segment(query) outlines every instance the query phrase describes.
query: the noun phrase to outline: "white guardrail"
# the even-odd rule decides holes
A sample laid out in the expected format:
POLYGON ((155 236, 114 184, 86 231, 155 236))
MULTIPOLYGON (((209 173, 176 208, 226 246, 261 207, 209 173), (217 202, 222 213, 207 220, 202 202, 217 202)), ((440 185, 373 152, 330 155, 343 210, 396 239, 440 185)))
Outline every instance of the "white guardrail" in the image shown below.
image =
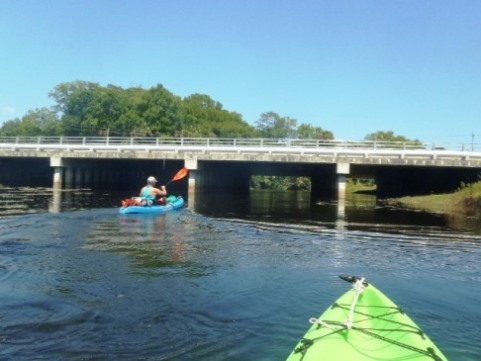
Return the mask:
POLYGON ((163 145, 176 146, 192 146, 213 147, 217 146, 228 147, 288 147, 321 148, 364 149, 397 149, 401 150, 416 149, 431 149, 474 150, 461 144, 444 147, 428 146, 419 142, 387 141, 356 141, 334 140, 302 139, 245 138, 172 138, 150 137, 110 137, 88 136, 40 136, 36 137, 24 136, 0 136, 0 146, 35 144, 40 145, 77 145, 100 146, 129 146, 140 145, 159 146, 163 145))
POLYGON ((440 147, 428 147, 418 142, 351 141, 335 140, 254 138, 171 138, 149 137, 90 137, 72 136, 10 137, 2 136, 0 140, 0 151, 17 151, 26 150, 47 151, 123 151, 171 151, 216 152, 248 152, 271 153, 281 152, 285 153, 320 154, 336 156, 342 154, 356 155, 364 157, 390 155, 401 158, 413 156, 427 157, 433 159, 440 157, 465 160, 470 159, 481 160, 481 152, 476 152, 470 146, 466 148, 462 145, 448 148, 440 147))

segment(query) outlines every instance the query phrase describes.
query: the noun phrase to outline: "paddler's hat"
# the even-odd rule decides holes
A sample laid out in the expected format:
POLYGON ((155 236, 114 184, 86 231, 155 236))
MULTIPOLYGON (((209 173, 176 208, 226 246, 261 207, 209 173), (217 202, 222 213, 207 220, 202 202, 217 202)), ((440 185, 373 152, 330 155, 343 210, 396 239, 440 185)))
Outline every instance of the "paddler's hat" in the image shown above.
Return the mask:
POLYGON ((147 178, 147 183, 157 183, 157 181, 155 177, 151 176, 147 178))

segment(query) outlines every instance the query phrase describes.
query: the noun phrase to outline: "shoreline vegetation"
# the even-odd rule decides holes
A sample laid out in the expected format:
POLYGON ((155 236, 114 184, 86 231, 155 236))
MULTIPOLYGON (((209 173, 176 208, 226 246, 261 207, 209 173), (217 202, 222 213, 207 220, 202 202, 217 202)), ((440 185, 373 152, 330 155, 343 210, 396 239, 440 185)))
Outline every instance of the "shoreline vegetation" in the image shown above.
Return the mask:
POLYGON ((432 213, 438 213, 450 215, 457 215, 480 218, 481 214, 481 181, 470 184, 463 184, 453 193, 427 195, 417 196, 408 196, 397 198, 390 198, 382 201, 382 203, 388 205, 396 207, 420 210, 432 213))
MULTIPOLYGON (((419 210, 431 213, 481 218, 481 181, 469 184, 462 183, 458 189, 450 193, 413 196, 407 196, 395 198, 390 198, 379 200, 381 204, 393 207, 408 209, 419 210)), ((346 189, 348 193, 354 193, 375 194, 376 187, 373 183, 361 182, 350 179, 349 178, 346 189)))
MULTIPOLYGON (((458 189, 450 193, 413 196, 407 196, 395 198, 388 198, 379 200, 380 204, 391 207, 416 210, 439 214, 452 215, 476 218, 481 218, 481 181, 469 184, 462 183, 458 189)), ((251 184, 251 189, 292 190, 309 190, 309 182, 307 178, 301 177, 255 176, 251 184)), ((346 192, 352 194, 370 194, 375 195, 376 191, 376 186, 373 180, 369 179, 355 179, 347 178, 346 192)))

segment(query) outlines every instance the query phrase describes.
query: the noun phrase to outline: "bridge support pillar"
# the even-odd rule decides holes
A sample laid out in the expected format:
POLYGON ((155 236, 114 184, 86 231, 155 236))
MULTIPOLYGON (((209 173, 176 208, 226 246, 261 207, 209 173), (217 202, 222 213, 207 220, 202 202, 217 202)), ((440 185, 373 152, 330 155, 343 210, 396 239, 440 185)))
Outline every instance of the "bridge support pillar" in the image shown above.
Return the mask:
POLYGON ((189 174, 188 185, 189 192, 195 192, 197 183, 198 183, 199 171, 197 170, 189 170, 189 174))
POLYGON ((342 174, 338 174, 337 176, 338 180, 337 185, 338 185, 337 204, 337 213, 338 219, 343 219, 345 216, 346 191, 346 175, 342 174))
POLYGON ((198 168, 198 164, 197 159, 186 159, 184 165, 189 169, 188 180, 188 206, 190 209, 194 209, 195 205, 196 191, 199 184, 199 176, 200 176, 198 168))
POLYGON ((346 194, 346 177, 350 172, 350 164, 348 163, 337 163, 336 167, 337 179, 337 196, 339 201, 341 201, 345 202, 346 194))
POLYGON ((53 188, 56 189, 68 188, 72 188, 75 180, 75 169, 71 166, 65 164, 65 160, 63 158, 54 156, 50 158, 50 166, 54 168, 53 184, 53 188))
POLYGON ((344 219, 345 215, 346 195, 346 177, 350 172, 350 163, 337 163, 336 167, 337 179, 337 186, 338 208, 338 219, 344 219))
POLYGON ((52 198, 49 204, 49 212, 52 213, 59 213, 61 210, 62 190, 58 188, 54 188, 52 198))
POLYGON ((62 183, 63 177, 63 167, 54 167, 53 186, 54 189, 61 189, 62 187, 63 181, 62 183))
POLYGON ((52 187, 55 189, 61 189, 63 185, 63 161, 61 157, 51 157, 50 160, 50 166, 54 168, 53 183, 52 187))

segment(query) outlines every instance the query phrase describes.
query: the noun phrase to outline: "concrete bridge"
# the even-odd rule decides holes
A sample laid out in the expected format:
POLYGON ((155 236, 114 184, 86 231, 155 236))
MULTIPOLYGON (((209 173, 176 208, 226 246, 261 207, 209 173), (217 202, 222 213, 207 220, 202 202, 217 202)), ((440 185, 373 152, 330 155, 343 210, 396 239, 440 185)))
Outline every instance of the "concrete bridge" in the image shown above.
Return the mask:
POLYGON ((18 184, 42 184, 60 188, 116 186, 136 189, 143 184, 146 176, 164 174, 164 182, 168 181, 167 175, 172 175, 184 165, 190 169, 189 179, 183 183, 190 193, 206 191, 246 192, 249 188, 249 182, 252 175, 302 176, 311 178, 312 194, 316 196, 336 196, 342 200, 345 195, 346 177, 375 179, 378 197, 382 197, 450 191, 457 188, 461 182, 471 182, 477 180, 481 167, 481 152, 461 150, 429 149, 418 143, 400 142, 357 142, 296 139, 175 138, 96 137, 0 137, 0 182, 14 182, 18 184))

